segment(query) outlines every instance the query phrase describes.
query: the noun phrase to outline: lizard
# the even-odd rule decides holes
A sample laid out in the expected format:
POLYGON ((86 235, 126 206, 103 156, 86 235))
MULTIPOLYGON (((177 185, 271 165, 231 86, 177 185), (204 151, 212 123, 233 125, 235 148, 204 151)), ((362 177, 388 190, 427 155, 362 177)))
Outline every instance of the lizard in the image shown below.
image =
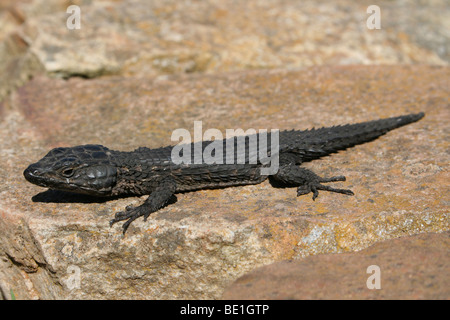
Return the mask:
MULTIPOLYGON (((267 155, 278 155, 278 169, 270 174, 263 174, 261 169, 267 166, 259 155, 256 162, 251 162, 249 156, 249 143, 251 135, 245 137, 245 148, 237 148, 238 137, 220 140, 224 148, 233 146, 235 160, 245 152, 245 163, 211 163, 199 162, 174 163, 172 153, 174 146, 170 146, 152 149, 142 147, 130 152, 111 150, 101 145, 90 144, 71 147, 59 147, 53 149, 39 161, 28 166, 23 173, 26 180, 39 186, 76 193, 97 196, 148 195, 144 203, 136 207, 127 206, 124 211, 117 212, 110 222, 110 226, 120 221, 125 221, 122 226, 124 235, 132 222, 143 215, 145 222, 150 214, 164 207, 175 193, 211 188, 219 188, 260 183, 268 178, 276 183, 297 188, 297 196, 312 193, 315 201, 320 190, 349 195, 355 195, 351 190, 334 188, 323 183, 346 181, 345 176, 336 176, 325 178, 299 165, 375 139, 391 130, 417 121, 424 117, 424 112, 411 114, 351 124, 302 130, 287 130, 278 132, 278 148, 270 147, 275 144, 268 144, 267 155)), ((202 141, 185 145, 193 151, 200 142, 202 151, 213 141, 202 141)))

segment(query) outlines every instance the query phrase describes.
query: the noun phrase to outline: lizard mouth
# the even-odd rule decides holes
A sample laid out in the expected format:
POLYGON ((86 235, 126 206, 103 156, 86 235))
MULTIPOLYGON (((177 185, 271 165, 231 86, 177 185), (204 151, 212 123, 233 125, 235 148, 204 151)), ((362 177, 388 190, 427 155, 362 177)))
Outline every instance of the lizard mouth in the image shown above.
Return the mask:
POLYGON ((50 189, 65 191, 73 193, 81 194, 85 194, 97 196, 106 196, 110 195, 111 190, 108 188, 98 189, 87 186, 81 185, 74 183, 70 183, 67 178, 66 182, 53 177, 46 176, 44 171, 38 167, 34 163, 28 167, 28 168, 24 170, 23 174, 26 180, 34 184, 42 187, 46 187, 50 189))
POLYGON ((42 187, 46 187, 51 189, 66 190, 71 191, 69 190, 76 187, 69 184, 66 184, 64 189, 63 187, 58 187, 59 185, 63 186, 63 184, 56 179, 46 176, 44 171, 43 171, 38 168, 33 164, 28 167, 28 168, 24 170, 23 174, 26 180, 34 184, 42 187))

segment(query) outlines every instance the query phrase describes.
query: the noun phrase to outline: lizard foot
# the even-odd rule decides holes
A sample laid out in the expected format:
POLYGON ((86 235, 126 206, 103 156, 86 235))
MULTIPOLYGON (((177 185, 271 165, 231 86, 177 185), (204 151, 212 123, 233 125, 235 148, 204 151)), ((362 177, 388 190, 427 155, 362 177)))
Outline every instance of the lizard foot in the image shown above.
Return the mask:
POLYGON ((114 219, 110 220, 110 227, 111 227, 117 222, 127 220, 122 226, 123 230, 123 234, 125 234, 128 228, 133 221, 142 216, 145 216, 145 221, 149 214, 149 210, 148 209, 145 205, 135 207, 131 206, 127 206, 125 210, 126 211, 117 212, 115 215, 114 219))
POLYGON ((119 221, 127 220, 122 226, 123 230, 123 234, 125 234, 128 228, 133 221, 142 216, 144 216, 144 220, 145 222, 151 213, 157 211, 167 203, 174 193, 176 189, 176 184, 170 179, 166 179, 161 182, 159 186, 155 189, 142 205, 135 207, 131 206, 127 206, 125 211, 120 212, 116 213, 114 219, 110 220, 110 226, 119 221))
POLYGON ((318 190, 322 190, 326 191, 339 193, 349 195, 355 195, 352 191, 348 189, 340 189, 320 184, 323 183, 341 181, 346 181, 345 176, 337 176, 329 178, 322 178, 317 176, 317 179, 313 179, 313 180, 305 183, 297 188, 297 196, 305 195, 311 192, 313 193, 312 199, 315 200, 319 194, 318 190))
POLYGON ((297 196, 303 195, 313 192, 313 201, 317 198, 319 194, 318 190, 321 190, 339 193, 349 195, 355 195, 351 190, 334 188, 321 184, 324 183, 342 181, 346 180, 345 176, 338 176, 327 178, 323 178, 308 169, 291 164, 288 164, 280 167, 278 172, 273 177, 277 180, 292 186, 297 186, 297 196))

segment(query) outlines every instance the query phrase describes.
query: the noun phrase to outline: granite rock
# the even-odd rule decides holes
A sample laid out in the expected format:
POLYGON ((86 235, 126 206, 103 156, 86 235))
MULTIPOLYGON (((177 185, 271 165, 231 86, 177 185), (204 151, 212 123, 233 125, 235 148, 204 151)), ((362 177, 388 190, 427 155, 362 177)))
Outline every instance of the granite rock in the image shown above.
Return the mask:
POLYGON ((222 298, 227 299, 340 299, 401 299, 405 300, 430 299, 448 300, 450 296, 450 280, 448 276, 450 261, 450 232, 445 232, 438 234, 422 234, 380 242, 368 248, 355 253, 327 254, 307 257, 303 259, 278 262, 270 265, 259 268, 241 277, 225 290, 222 298))
POLYGON ((70 3, 64 0, 31 0, 11 2, 0 8, 0 24, 5 26, 0 33, 0 91, 0 101, 12 89, 25 82, 27 78, 42 73, 62 77, 80 76, 89 78, 112 74, 150 76, 179 73, 213 73, 246 69, 299 68, 316 65, 379 64, 418 64, 449 65, 449 31, 450 11, 446 0, 436 0, 431 3, 417 0, 405 1, 377 1, 381 11, 381 30, 368 30, 366 21, 369 17, 366 4, 348 0, 332 1, 298 1, 294 0, 234 1, 230 0, 186 1, 165 0, 75 1, 80 9, 80 29, 69 29, 66 24, 72 14, 66 12, 70 3))
POLYGON ((418 233, 441 232, 449 229, 448 204, 448 126, 449 118, 448 89, 449 67, 409 66, 342 66, 305 68, 301 70, 264 70, 202 75, 174 75, 161 77, 107 77, 89 80, 77 78, 67 80, 37 77, 21 87, 0 104, 0 175, 2 182, 0 186, 0 286, 3 297, 8 299, 11 288, 17 299, 132 299, 195 299, 220 298, 224 289, 237 278, 260 266, 279 261, 324 253, 339 253, 360 250, 380 241, 418 233), (268 181, 259 185, 179 194, 175 203, 153 214, 147 222, 136 220, 122 239, 120 225, 109 228, 108 220, 127 205, 140 203, 144 198, 96 199, 45 190, 26 181, 21 174, 27 165, 39 159, 52 147, 97 143, 119 150, 132 150, 140 146, 155 147, 171 144, 170 137, 173 129, 186 128, 192 132, 194 119, 203 121, 203 129, 216 128, 225 133, 225 128, 302 129, 368 120, 424 110, 426 117, 419 122, 394 131, 375 141, 305 165, 323 176, 344 174, 348 180, 336 185, 354 190, 355 197, 323 193, 314 201, 308 196, 296 198, 294 189, 273 188, 268 181))

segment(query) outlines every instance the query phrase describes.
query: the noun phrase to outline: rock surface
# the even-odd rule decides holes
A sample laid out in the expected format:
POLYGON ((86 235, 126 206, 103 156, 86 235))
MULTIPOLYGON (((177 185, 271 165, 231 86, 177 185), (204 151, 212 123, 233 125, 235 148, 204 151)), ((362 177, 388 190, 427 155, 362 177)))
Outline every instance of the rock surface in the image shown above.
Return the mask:
POLYGON ((81 30, 70 30, 66 27, 68 0, 4 0, 0 5, 0 231, 0 298, 9 299, 12 291, 17 299, 143 299, 220 298, 224 289, 234 280, 257 267, 278 261, 318 254, 361 250, 379 241, 419 233, 448 231, 448 143, 449 102, 448 98, 450 9, 444 0, 427 3, 417 0, 376 2, 381 8, 381 30, 367 30, 367 6, 350 0, 328 1, 244 1, 88 0, 72 1, 81 8, 81 30), (184 128, 192 131, 194 121, 203 120, 203 129, 252 128, 306 128, 354 122, 425 110, 427 116, 421 121, 388 134, 382 139, 306 165, 323 176, 345 174, 348 181, 337 185, 353 189, 355 197, 322 193, 314 203, 309 196, 296 198, 294 189, 274 189, 269 184, 180 194, 176 203, 152 215, 148 222, 136 221, 122 240, 119 226, 109 229, 108 220, 127 205, 140 203, 145 197, 102 200, 47 191, 26 182, 21 174, 28 164, 41 158, 51 147, 98 143, 120 150, 168 145, 173 129, 184 128))
POLYGON ((448 276, 450 263, 450 232, 438 234, 424 234, 381 242, 359 252, 338 254, 328 254, 308 257, 304 259, 284 261, 259 268, 240 278, 224 291, 223 299, 363 299, 441 299, 448 300, 450 296, 450 280, 448 276), (374 279, 379 274, 379 280, 374 279))
POLYGON ((0 34, 0 93, 0 99, 10 90, 25 81, 29 77, 43 72, 56 76, 68 77, 72 76, 95 77, 107 74, 134 75, 155 75, 179 73, 212 73, 245 69, 294 68, 317 65, 380 64, 429 64, 448 65, 450 58, 449 30, 450 12, 447 1, 437 0, 430 3, 417 0, 403 1, 378 1, 377 5, 381 8, 381 30, 368 30, 366 22, 369 16, 366 3, 359 3, 350 0, 328 1, 309 0, 305 1, 288 0, 240 1, 225 0, 189 1, 166 0, 77 1, 80 11, 80 29, 69 30, 65 25, 71 14, 66 12, 68 4, 65 0, 31 0, 10 2, 0 8, 0 25, 4 25, 0 34))
POLYGON ((328 67, 289 71, 281 70, 242 72, 218 75, 176 76, 162 78, 118 77, 88 80, 76 79, 65 80, 37 78, 22 87, 2 105, 3 120, 0 129, 1 160, 0 213, 2 218, 0 247, 2 251, 0 281, 4 293, 13 289, 17 298, 147 298, 151 299, 220 298, 223 289, 236 278, 255 268, 272 262, 322 253, 333 253, 360 250, 378 241, 412 234, 448 230, 448 141, 448 87, 449 69, 445 67, 328 67), (131 150, 140 146, 157 147, 171 143, 171 132, 176 128, 193 129, 193 120, 203 120, 203 128, 216 128, 224 132, 226 128, 306 128, 360 121, 419 111, 426 111, 426 117, 419 122, 394 131, 378 140, 306 165, 324 176, 344 174, 348 180, 340 185, 354 189, 355 197, 322 193, 315 202, 308 196, 296 198, 294 189, 273 189, 268 182, 259 185, 179 194, 177 202, 152 215, 152 219, 136 221, 122 240, 120 226, 109 228, 108 220, 127 205, 140 203, 140 198, 125 198, 107 201, 46 191, 25 181, 22 177, 24 167, 42 157, 51 147, 93 143, 99 143, 114 149, 131 150))

